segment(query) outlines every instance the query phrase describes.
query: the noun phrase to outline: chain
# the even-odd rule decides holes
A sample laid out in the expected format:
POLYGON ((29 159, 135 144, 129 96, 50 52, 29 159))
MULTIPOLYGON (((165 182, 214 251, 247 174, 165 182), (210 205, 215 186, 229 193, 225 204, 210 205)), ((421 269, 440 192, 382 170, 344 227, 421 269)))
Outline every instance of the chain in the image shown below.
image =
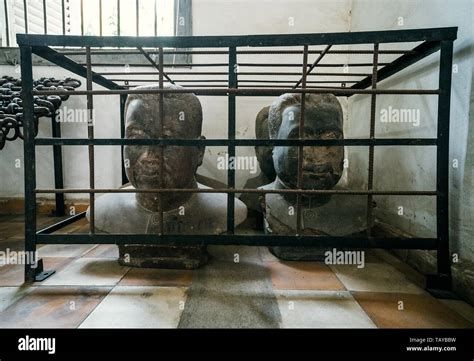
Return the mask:
MULTIPOLYGON (((18 138, 23 139, 23 134, 22 130, 23 124, 23 111, 21 93, 21 80, 8 76, 3 76, 0 80, 0 151, 4 148, 6 141, 13 141, 18 138)), ((63 80, 59 80, 52 77, 50 78, 43 77, 33 82, 33 90, 37 93, 33 96, 34 104, 34 113, 35 135, 38 133, 38 119, 41 117, 54 117, 61 104, 69 98, 69 95, 43 95, 37 94, 42 91, 59 90, 73 91, 82 85, 80 81, 72 78, 66 78, 63 80)))

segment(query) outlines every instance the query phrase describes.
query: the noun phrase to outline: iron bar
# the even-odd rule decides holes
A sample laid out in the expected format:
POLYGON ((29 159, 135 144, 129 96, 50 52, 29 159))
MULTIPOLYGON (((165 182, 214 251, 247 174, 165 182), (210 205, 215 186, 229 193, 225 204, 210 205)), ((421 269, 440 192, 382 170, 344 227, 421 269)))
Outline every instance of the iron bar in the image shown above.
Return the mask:
POLYGON ((9 47, 10 45, 10 36, 9 25, 8 10, 7 5, 8 7, 7 0, 4 0, 4 12, 5 18, 6 36, 6 46, 9 47))
MULTIPOLYGON (((64 187, 63 176, 63 168, 62 147, 59 145, 54 145, 53 150, 54 180, 55 188, 60 189, 64 187)), ((55 198, 55 207, 54 216, 63 216, 65 213, 65 208, 64 195, 58 193, 55 198)), ((61 125, 60 121, 56 117, 60 116, 55 114, 51 116, 52 133, 52 137, 57 139, 61 139, 61 125)))
POLYGON ((306 146, 334 146, 338 145, 351 146, 391 146, 395 145, 418 146, 434 146, 438 144, 437 138, 396 138, 352 139, 348 138, 342 139, 242 139, 235 139, 230 141, 227 139, 172 139, 168 138, 164 139, 128 139, 106 138, 96 138, 92 140, 81 138, 35 138, 35 145, 40 145, 44 146, 51 145, 59 145, 68 146, 87 145, 92 144, 97 146, 122 145, 157 145, 161 144, 165 145, 188 146, 225 146, 231 142, 237 146, 297 146, 301 145, 306 146))
MULTIPOLYGON (((159 93, 159 118, 160 128, 158 138, 164 139, 164 122, 165 118, 164 109, 164 93, 159 93)), ((163 80, 164 75, 163 64, 164 59, 163 53, 163 49, 161 46, 159 49, 159 61, 158 65, 159 77, 159 87, 161 91, 164 87, 163 80)), ((158 199, 160 207, 159 214, 159 234, 164 236, 164 232, 163 199, 163 194, 158 192, 158 199)), ((163 174, 164 172, 164 145, 160 143, 160 153, 159 157, 160 161, 159 188, 162 189, 164 188, 163 174)))
POLYGON ((43 0, 43 13, 44 29, 44 34, 45 34, 49 33, 47 31, 47 15, 46 4, 46 0, 43 0))
MULTIPOLYGON (((164 65, 163 63, 159 65, 151 58, 149 54, 140 47, 138 47, 138 49, 151 64, 158 70, 161 84, 163 81, 163 75, 170 83, 175 84, 171 79, 166 73, 165 74, 163 69, 164 65)), ((158 53, 161 54, 158 56, 163 56, 162 52, 158 53)), ((163 89, 162 85, 161 87, 160 85, 160 89, 163 89)))
POLYGON ((274 235, 270 236, 258 234, 253 236, 237 234, 231 235, 227 234, 215 235, 195 235, 169 234, 160 236, 148 234, 96 234, 92 237, 87 234, 68 234, 67 236, 59 234, 37 234, 38 244, 134 244, 139 239, 141 244, 189 245, 192 238, 193 243, 208 245, 214 244, 223 245, 277 246, 305 246, 353 248, 374 248, 391 249, 395 248, 412 249, 436 249, 436 238, 399 238, 395 237, 385 238, 373 238, 369 240, 364 238, 350 237, 306 236, 298 236, 274 235))
MULTIPOLYGON (((332 45, 328 45, 321 53, 318 57, 313 63, 310 67, 309 69, 306 69, 308 65, 307 62, 308 51, 308 47, 306 46, 305 45, 304 56, 306 59, 306 61, 303 66, 304 67, 303 71, 303 75, 293 88, 298 88, 298 87, 303 81, 303 76, 306 80, 307 77, 311 72, 319 63, 330 49, 331 49, 332 45)), ((301 87, 304 88, 306 87, 301 87)))
POLYGON ((91 47, 151 47, 188 48, 227 47, 295 46, 312 45, 344 45, 381 42, 390 43, 425 41, 455 40, 457 31, 456 27, 398 30, 350 32, 318 34, 290 34, 268 35, 212 36, 146 37, 118 36, 104 37, 84 36, 86 37, 46 35, 33 35, 17 34, 17 40, 18 44, 30 46, 48 44, 48 46, 91 47))
MULTIPOLYGON (((304 147, 300 144, 298 147, 298 161, 297 184, 297 188, 302 189, 303 185, 303 169, 304 147)), ((305 102, 306 94, 302 92, 301 97, 300 115, 299 126, 299 134, 298 136, 299 140, 303 140, 305 137, 304 129, 305 121, 305 102)), ((301 88, 304 90, 306 87, 307 64, 308 58, 308 46, 304 44, 303 51, 303 59, 302 76, 300 80, 296 85, 295 88, 301 83, 301 88)), ((300 192, 297 194, 296 211, 296 235, 299 235, 301 232, 301 216, 302 218, 301 201, 302 201, 300 192)), ((322 58, 323 54, 318 59, 322 58)))
POLYGON ((23 0, 24 18, 25 33, 28 34, 28 13, 27 0, 23 0))
POLYGON ((436 191, 393 191, 343 190, 330 190, 288 189, 271 189, 267 190, 255 189, 218 188, 201 189, 169 188, 165 189, 159 188, 153 189, 105 188, 85 189, 71 188, 69 189, 36 189, 35 192, 39 194, 72 193, 74 194, 81 193, 85 194, 90 193, 98 194, 96 193, 175 193, 177 192, 188 193, 249 193, 268 194, 266 193, 281 194, 285 193, 292 194, 307 194, 311 195, 326 194, 351 195, 366 195, 370 194, 375 195, 390 195, 407 196, 411 195, 426 196, 435 196, 439 193, 436 191))
MULTIPOLYGON (((231 142, 235 140, 236 124, 235 126, 236 118, 236 100, 235 95, 228 93, 228 133, 227 137, 230 141, 227 146, 228 152, 227 183, 227 187, 231 189, 235 188, 235 169, 232 165, 235 158, 235 145, 231 142)), ((237 55, 235 47, 229 47, 228 68, 228 75, 229 73, 228 84, 229 88, 237 88, 237 55)), ((235 207, 235 198, 233 193, 227 193, 227 234, 234 234, 235 219, 234 215, 235 207)))
MULTIPOLYGON (((376 94, 371 94, 371 104, 369 134, 370 139, 375 139, 375 128, 376 106, 376 94)), ((370 144, 369 148, 368 171, 368 191, 373 189, 374 156, 374 146, 370 144)), ((373 200, 372 195, 369 194, 367 198, 367 207, 366 222, 367 227, 366 229, 368 239, 371 237, 372 219, 372 204, 373 200)), ((373 71, 371 80, 372 82, 372 88, 374 91, 377 87, 377 69, 379 44, 375 42, 374 46, 373 61, 373 71)))
POLYGON ((438 275, 445 280, 441 287, 449 289, 451 286, 451 259, 449 247, 449 167, 450 162, 449 155, 449 125, 451 97, 452 66, 453 50, 453 41, 442 41, 441 45, 439 75, 439 87, 441 91, 438 100, 438 114, 437 137, 439 142, 437 150, 436 188, 439 194, 436 201, 437 219, 437 259, 438 275))
POLYGON ((193 93, 197 95, 218 95, 227 96, 228 94, 247 95, 278 96, 285 93, 328 93, 343 96, 347 96, 353 94, 392 94, 418 95, 422 94, 431 95, 439 95, 439 89, 422 90, 402 89, 360 89, 324 88, 318 87, 310 89, 290 89, 292 88, 274 89, 270 88, 266 89, 253 89, 249 88, 243 89, 235 88, 213 89, 186 88, 168 89, 122 89, 100 90, 89 91, 85 90, 77 90, 73 92, 67 92, 58 90, 50 91, 40 91, 44 95, 65 95, 66 93, 71 96, 76 95, 108 95, 131 94, 148 94, 171 93, 193 93))
MULTIPOLYGON (((31 47, 27 46, 20 46, 22 83, 22 99, 24 111, 24 128, 24 183, 25 189, 24 193, 25 201, 25 252, 36 252, 36 196, 35 192, 36 184, 36 155, 34 141, 35 136, 34 113, 34 103, 32 91, 33 87, 32 62, 32 54, 31 47)), ((35 280, 35 270, 31 263, 25 263, 25 282, 31 282, 35 280)))
MULTIPOLYGON (((93 116, 94 112, 93 101, 93 97, 90 93, 87 97, 88 123, 88 139, 93 141, 94 137, 94 125, 95 117, 93 116)), ((95 160, 94 147, 93 143, 88 145, 89 169, 89 180, 90 188, 93 189, 95 188, 95 160)), ((89 199, 89 206, 90 212, 89 216, 90 228, 90 234, 95 234, 95 194, 90 192, 89 199)), ((86 84, 87 90, 92 90, 92 79, 91 60, 90 47, 86 47, 87 75, 87 80, 86 84)))

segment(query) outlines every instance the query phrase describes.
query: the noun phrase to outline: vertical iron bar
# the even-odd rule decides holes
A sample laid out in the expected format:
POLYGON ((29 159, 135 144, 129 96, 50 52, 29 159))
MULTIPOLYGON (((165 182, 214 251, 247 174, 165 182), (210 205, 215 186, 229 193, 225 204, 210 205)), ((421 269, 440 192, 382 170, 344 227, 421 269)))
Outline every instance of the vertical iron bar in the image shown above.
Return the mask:
MULTIPOLYGON (((55 189, 63 189, 64 187, 63 177, 62 154, 62 150, 60 145, 54 145, 53 148, 54 177, 55 181, 55 189)), ((56 193, 55 198, 55 208, 54 215, 59 217, 65 215, 64 193, 56 193)), ((61 138, 61 125, 58 118, 56 118, 60 116, 55 114, 51 116, 52 124, 52 137, 57 138, 61 138)))
POLYGON ((83 0, 80 0, 80 14, 81 30, 81 34, 83 37, 84 33, 84 13, 83 0))
MULTIPOLYGON (((298 147, 298 173, 297 186, 300 191, 303 187, 303 170, 302 172, 303 165, 304 147, 300 145, 298 147)), ((302 140, 305 136, 304 132, 305 120, 305 104, 306 94, 302 92, 301 97, 300 122, 299 123, 299 139, 302 140)), ((306 88, 307 69, 308 55, 308 45, 304 45, 303 52, 303 64, 301 81, 301 85, 302 89, 306 88)), ((298 236, 301 231, 301 216, 302 218, 301 209, 302 195, 297 193, 296 214, 297 217, 296 222, 296 232, 298 236)))
POLYGON ((438 99, 438 115, 437 136, 438 140, 437 151, 437 190, 438 194, 436 199, 437 219, 437 238, 438 242, 437 255, 437 263, 438 275, 448 276, 449 288, 451 283, 451 263, 449 247, 449 130, 452 70, 453 41, 441 41, 440 61, 439 70, 439 87, 440 93, 438 99))
MULTIPOLYGON (((125 137, 125 103, 127 98, 127 94, 123 94, 121 95, 120 96, 120 130, 121 138, 124 139, 125 137)), ((125 147, 121 146, 121 153, 122 167, 121 165, 122 173, 122 185, 128 183, 128 179, 126 174, 125 167, 124 148, 125 147)))
MULTIPOLYGON (((159 97, 159 113, 160 131, 159 138, 163 138, 164 134, 164 121, 165 117, 164 112, 164 94, 160 92, 159 97)), ((159 88, 163 89, 164 85, 163 84, 163 71, 164 55, 163 48, 159 46, 159 64, 158 62, 159 70, 159 88)), ((164 146, 160 145, 160 181, 160 188, 161 190, 164 186, 163 176, 164 172, 164 146)), ((163 217, 163 195, 161 192, 159 195, 160 210, 159 211, 159 219, 160 229, 159 234, 162 235, 164 234, 163 217)))
MULTIPOLYGON (((31 252, 36 252, 36 196, 35 192, 36 184, 36 165, 34 140, 35 136, 35 131, 34 110, 33 95, 32 52, 30 46, 20 46, 21 62, 22 93, 23 109, 24 151, 24 170, 25 200, 25 250, 26 254, 33 254, 31 252)), ((35 269, 33 264, 29 263, 25 263, 25 282, 33 282, 35 279, 35 269)))
POLYGON ((100 33, 99 31, 100 36, 103 36, 103 23, 102 4, 102 0, 99 0, 99 19, 100 33))
MULTIPOLYGON (((235 94, 228 93, 228 155, 229 159, 228 168, 228 188, 235 188, 235 134, 236 128, 235 124, 236 120, 236 99, 235 94)), ((235 47, 229 47, 228 74, 228 88, 237 88, 237 53, 235 47)), ((233 193, 227 193, 227 234, 234 234, 234 214, 235 198, 233 193)))
POLYGON ((43 0, 43 12, 44 28, 44 33, 46 36, 47 32, 47 15, 46 4, 46 0, 43 0))
POLYGON ((120 4, 120 0, 117 0, 117 34, 119 37, 121 32, 120 25, 120 11, 121 13, 120 4))
MULTIPOLYGON (((368 191, 372 190, 373 186, 373 182, 374 150, 374 146, 370 144, 369 149, 368 174, 368 191)), ((376 106, 376 94, 371 94, 371 103, 370 126, 370 139, 375 139, 375 128, 376 106)), ((376 90, 377 84, 378 56, 379 44, 375 42, 374 47, 373 60, 372 83, 371 88, 376 90)), ((370 193, 367 198, 367 210, 366 219, 367 227, 366 234, 367 232, 367 237, 371 237, 372 217, 372 209, 373 197, 370 193)))
POLYGON ((157 0, 154 0, 154 36, 157 36, 158 31, 157 30, 158 26, 157 15, 157 0))
POLYGON ((139 36, 139 0, 135 0, 136 6, 136 36, 139 36))
MULTIPOLYGON (((94 145, 88 145, 89 167, 89 188, 94 190, 95 186, 95 162, 94 145)), ((88 139, 94 139, 94 120, 93 113, 94 113, 93 106, 93 95, 88 93, 87 98, 88 120, 88 139)), ((89 196, 90 204, 90 234, 95 234, 95 193, 90 192, 89 196)), ((87 89, 88 91, 92 90, 92 81, 91 58, 91 53, 90 48, 88 45, 86 48, 87 80, 87 89)))
POLYGON ((24 13, 25 30, 25 33, 28 34, 28 18, 27 7, 26 0, 23 1, 24 13))
POLYGON ((8 12, 7 5, 8 7, 7 0, 4 0, 4 11, 5 15, 6 33, 6 44, 8 48, 10 45, 10 40, 9 25, 8 12))
POLYGON ((66 22, 65 5, 65 0, 62 0, 62 31, 64 36, 66 33, 66 22))

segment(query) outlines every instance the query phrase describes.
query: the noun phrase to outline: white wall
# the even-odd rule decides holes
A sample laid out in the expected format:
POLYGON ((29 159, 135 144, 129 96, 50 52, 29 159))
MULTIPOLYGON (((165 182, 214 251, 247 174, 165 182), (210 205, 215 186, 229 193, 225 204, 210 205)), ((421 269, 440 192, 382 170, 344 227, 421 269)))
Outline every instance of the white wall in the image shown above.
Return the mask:
MULTIPOLYGON (((370 1, 354 0, 352 4, 351 31, 459 26, 458 38, 454 43, 454 62, 458 70, 452 77, 450 159, 458 159, 459 167, 450 170, 450 202, 452 251, 457 252, 466 260, 474 260, 474 244, 472 240, 474 233, 472 210, 474 206, 474 196, 472 192, 472 155, 474 146, 472 128, 469 132, 469 115, 472 78, 474 36, 472 20, 474 16, 472 0, 457 0, 448 2, 440 0, 423 1, 419 0, 394 2, 387 0, 370 1), (467 163, 470 155, 471 164, 467 163), (400 19, 404 24, 399 26, 400 19)), ((383 147, 375 150, 375 189, 432 190, 436 189, 436 147, 412 147, 398 150, 393 147, 383 147)), ((407 95, 403 96, 377 96, 376 137, 436 137, 437 125, 437 96, 407 95), (380 110, 390 107, 401 109, 420 109, 420 126, 416 127, 408 123, 380 123, 380 110)), ((381 218, 410 232, 422 236, 430 236, 436 228, 435 202, 433 197, 377 197, 377 213, 381 218), (399 205, 404 207, 404 216, 397 215, 399 205)), ((381 88, 412 88, 436 89, 438 85, 439 51, 426 59, 412 66, 381 84, 381 88)), ((370 111, 370 96, 351 96, 349 103, 349 133, 353 136, 367 136, 370 111)), ((366 184, 367 157, 366 152, 350 152, 349 179, 359 184, 366 184)))

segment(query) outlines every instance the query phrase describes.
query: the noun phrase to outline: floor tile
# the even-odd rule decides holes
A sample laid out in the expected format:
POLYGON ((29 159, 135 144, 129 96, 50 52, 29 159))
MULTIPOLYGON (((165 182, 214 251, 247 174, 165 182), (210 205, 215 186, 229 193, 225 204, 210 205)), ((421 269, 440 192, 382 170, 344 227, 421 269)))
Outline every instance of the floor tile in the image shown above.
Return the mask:
POLYGON ((365 263, 364 268, 358 268, 354 265, 331 265, 330 267, 348 290, 355 291, 380 292, 393 292, 414 293, 418 294, 426 292, 424 290, 408 280, 405 275, 399 272, 393 267, 387 264, 381 263, 365 263))
POLYGON ((212 245, 208 247, 208 251, 211 257, 216 260, 219 261, 237 263, 257 263, 261 265, 262 261, 259 254, 258 247, 248 246, 232 246, 216 245, 212 245))
POLYGON ((120 282, 119 285, 126 286, 151 286, 174 287, 186 287, 190 285, 193 279, 194 271, 190 270, 157 269, 145 268, 131 268, 120 282))
POLYGON ((35 287, 31 292, 8 308, 0 314, 0 328, 76 328, 92 311, 97 306, 110 290, 110 288, 104 287, 87 288, 69 287, 35 287))
POLYGON ((243 261, 236 263, 227 257, 227 261, 212 259, 209 264, 197 270, 187 293, 188 295, 185 307, 179 323, 179 328, 278 328, 280 317, 277 301, 273 289, 269 273, 264 264, 243 261))
MULTIPOLYGON (((24 282, 24 265, 17 265, 9 264, 0 267, 0 286, 21 286, 24 282)), ((44 270, 55 270, 59 272, 68 264, 72 262, 73 259, 69 258, 59 257, 44 257, 43 262, 44 270)))
POLYGON ((39 257, 67 257, 72 258, 79 257, 84 254, 93 249, 97 245, 83 244, 50 244, 46 245, 42 245, 38 247, 38 253, 39 257))
POLYGON ((275 289, 300 290, 344 290, 344 285, 339 281, 330 268, 322 263, 314 262, 277 261, 275 262, 267 262, 266 264, 270 272, 272 282, 275 289))
POLYGON ((460 328, 473 327, 473 324, 430 295, 424 294, 388 293, 362 292, 354 292, 353 296, 378 327, 383 328, 460 328))
POLYGON ((23 251, 25 247, 25 243, 23 238, 17 238, 11 237, 7 239, 5 239, 0 241, 0 251, 5 252, 7 252, 7 248, 11 251, 23 251))
POLYGON ((0 312, 4 311, 8 307, 15 302, 20 299, 33 289, 33 287, 24 286, 26 287, 0 287, 0 312))
POLYGON ((58 285, 63 286, 67 285, 74 286, 111 286, 117 284, 129 269, 128 267, 120 266, 116 260, 108 259, 80 258, 75 261, 43 282, 44 286, 58 285))
POLYGON ((474 324, 474 307, 473 307, 467 303, 461 300, 443 299, 438 300, 440 301, 454 311, 469 321, 474 324))
POLYGON ((79 327, 84 328, 176 328, 183 308, 186 300, 186 293, 184 288, 167 287, 117 286, 111 292, 79 327))
POLYGON ((351 295, 348 291, 294 291, 281 290, 276 291, 280 312, 282 317, 281 328, 372 328, 376 327, 375 325, 351 295))
POLYGON ((84 258, 109 258, 118 259, 119 255, 118 245, 115 245, 101 244, 90 250, 90 251, 83 255, 84 258))

